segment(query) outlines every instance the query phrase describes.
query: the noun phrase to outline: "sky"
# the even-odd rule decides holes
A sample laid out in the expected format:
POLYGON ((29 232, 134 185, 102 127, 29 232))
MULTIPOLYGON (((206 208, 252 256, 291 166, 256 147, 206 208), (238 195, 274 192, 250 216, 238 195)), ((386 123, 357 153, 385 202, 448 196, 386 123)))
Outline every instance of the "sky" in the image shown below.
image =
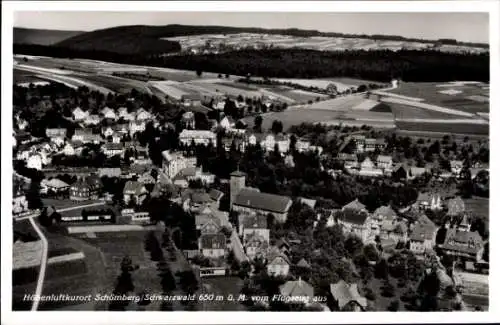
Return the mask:
POLYGON ((102 12, 24 11, 14 13, 14 27, 48 29, 89 31, 123 25, 161 25, 174 24, 197 25, 216 25, 242 27, 282 28, 293 28, 318 30, 324 32, 334 32, 358 34, 380 34, 429 39, 450 38, 462 41, 488 43, 489 35, 489 20, 488 13, 457 13, 443 12, 437 13, 421 12, 399 13, 395 12, 385 13, 372 12, 368 13, 353 13, 309 12, 305 13, 289 12, 285 13, 269 12, 132 12, 102 12))

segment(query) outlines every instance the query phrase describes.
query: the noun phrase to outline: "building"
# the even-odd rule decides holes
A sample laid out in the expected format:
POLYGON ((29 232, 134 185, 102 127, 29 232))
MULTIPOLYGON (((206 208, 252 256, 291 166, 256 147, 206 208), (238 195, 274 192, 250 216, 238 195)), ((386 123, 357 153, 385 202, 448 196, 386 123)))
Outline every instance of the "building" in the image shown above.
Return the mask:
POLYGON ((272 214, 277 222, 285 222, 287 218, 288 212, 292 204, 292 200, 288 197, 273 194, 263 193, 257 190, 245 188, 238 193, 232 206, 232 210, 240 212, 247 212, 251 213, 254 212, 258 214, 272 214))
POLYGON ((450 163, 451 168, 451 172, 456 176, 459 176, 464 166, 463 162, 458 160, 451 160, 450 163))
POLYGON ((286 276, 289 274, 290 268, 291 263, 287 255, 283 253, 276 247, 272 247, 269 251, 266 258, 267 262, 266 266, 268 275, 273 276, 286 276))
POLYGON ((481 261, 484 251, 484 247, 482 239, 478 232, 474 231, 475 232, 461 230, 457 228, 449 229, 446 236, 445 243, 440 247, 443 253, 460 259, 473 261, 477 262, 481 261))
POLYGON ((101 117, 98 115, 89 115, 84 119, 83 123, 86 125, 97 125, 101 123, 101 117))
POLYGON ((366 207, 365 205, 361 203, 358 199, 356 199, 347 204, 342 207, 342 211, 349 210, 354 210, 360 212, 367 212, 366 207))
POLYGON ((314 297, 314 288, 310 284, 303 280, 299 276, 299 279, 295 281, 288 281, 279 287, 280 292, 281 296, 285 298, 289 298, 289 301, 293 303, 303 303, 306 305, 312 304, 314 297))
POLYGON ((186 168, 196 168, 196 157, 185 157, 180 153, 172 153, 167 150, 162 152, 163 160, 162 170, 169 179, 171 179, 175 176, 182 170, 186 168))
POLYGON ((245 244, 245 252, 249 259, 253 260, 256 258, 260 258, 265 259, 267 252, 269 248, 269 242, 264 237, 255 233, 247 237, 245 244))
POLYGON ((220 201, 224 195, 224 193, 220 191, 215 189, 211 189, 208 194, 209 194, 210 199, 218 206, 220 203, 220 201))
POLYGON ((425 193, 419 192, 415 205, 418 208, 422 211, 429 210, 427 209, 434 210, 438 210, 442 208, 441 196, 437 193, 425 193))
POLYGON ((126 204, 127 204, 133 199, 137 205, 141 205, 144 200, 145 199, 148 192, 143 184, 137 181, 127 181, 124 187, 123 192, 123 199, 126 204))
POLYGON ((347 169, 354 168, 358 168, 359 165, 357 156, 354 154, 340 153, 337 159, 340 161, 344 163, 344 167, 347 169))
POLYGON ((131 121, 135 120, 135 116, 136 117, 134 112, 131 112, 129 113, 127 108, 125 107, 120 107, 118 110, 118 115, 119 119, 122 119, 126 121, 131 121))
POLYGON ((143 119, 142 121, 130 121, 129 126, 129 132, 132 137, 135 133, 136 133, 145 131, 146 127, 146 123, 143 119))
POLYGON ((410 249, 413 253, 418 254, 423 254, 427 251, 430 251, 434 249, 435 241, 438 228, 435 225, 426 223, 417 223, 413 229, 410 236, 410 249))
POLYGON ((89 129, 76 129, 71 139, 73 141, 80 141, 83 143, 91 143, 98 144, 102 142, 102 137, 98 134, 93 134, 91 130, 89 129))
POLYGON ((350 284, 346 283, 344 280, 340 280, 340 281, 334 284, 330 284, 330 292, 338 307, 342 311, 346 310, 349 311, 364 311, 367 306, 367 299, 361 296, 356 283, 350 284))
POLYGON ((362 153, 365 151, 366 137, 363 135, 355 135, 353 136, 352 137, 352 141, 354 142, 355 146, 355 152, 358 153, 362 153))
POLYGON ((136 113, 136 120, 139 121, 147 121, 152 119, 153 117, 154 116, 143 108, 141 107, 136 113))
POLYGON ((355 209, 348 208, 343 210, 343 212, 337 222, 340 226, 341 225, 344 233, 354 235, 360 238, 363 243, 367 241, 369 237, 370 233, 370 228, 369 228, 371 221, 366 211, 355 209))
POLYGON ((199 239, 198 244, 200 252, 204 257, 211 258, 219 258, 224 257, 226 250, 226 238, 224 234, 220 233, 202 234, 199 239))
POLYGON ((28 168, 39 170, 43 169, 42 168, 43 163, 42 162, 42 156, 39 154, 32 154, 28 157, 26 165, 27 169, 28 168))
POLYGON ((189 129, 191 130, 195 129, 195 117, 193 112, 189 111, 187 112, 185 112, 182 116, 181 122, 185 129, 189 129))
POLYGON ((377 158, 377 167, 383 169, 392 170, 393 162, 392 158, 391 156, 383 155, 379 155, 377 158))
POLYGON ((67 130, 64 128, 47 128, 46 131, 46 135, 47 137, 52 139, 55 138, 63 138, 63 140, 66 136, 67 130))
POLYGON ((12 202, 12 212, 15 216, 16 215, 26 212, 29 210, 28 202, 25 195, 21 195, 20 193, 15 193, 14 191, 14 194, 12 202))
POLYGON ((102 189, 102 183, 100 179, 97 175, 92 175, 84 178, 81 178, 71 185, 69 192, 70 198, 73 201, 80 201, 97 199, 99 196, 102 189))
POLYGON ((231 117, 225 116, 224 119, 223 117, 219 123, 219 126, 226 130, 228 130, 233 129, 235 124, 234 119, 233 121, 231 117))
POLYGON ((116 134, 115 133, 114 129, 110 126, 106 126, 101 129, 101 132, 104 137, 105 138, 112 137, 116 134))
POLYGON ((364 161, 361 163, 359 173, 360 176, 374 177, 383 175, 383 173, 382 169, 378 168, 375 167, 375 165, 369 157, 366 157, 364 161))
POLYGON ((108 119, 115 120, 117 119, 117 116, 114 110, 106 106, 101 112, 100 112, 104 119, 108 119))
POLYGON ((69 190, 70 186, 70 185, 57 178, 53 178, 49 180, 44 179, 40 184, 40 192, 45 194, 50 193, 61 193, 69 190))
POLYGON ((180 143, 184 145, 189 146, 194 142, 195 145, 207 145, 211 143, 215 146, 217 145, 217 141, 215 133, 211 131, 201 130, 190 130, 184 129, 179 135, 179 139, 180 143))
POLYGON ((86 119, 89 114, 88 112, 84 111, 79 107, 78 107, 74 109, 72 113, 74 122, 75 121, 82 121, 86 119))
POLYGON ((238 194, 246 185, 246 175, 245 173, 238 170, 230 174, 230 207, 232 207, 238 194))
POLYGON ((239 216, 239 233, 243 238, 243 242, 245 243, 248 237, 252 236, 253 234, 257 234, 263 237, 269 243, 270 233, 267 224, 267 216, 261 214, 251 213, 252 214, 240 213, 239 216))

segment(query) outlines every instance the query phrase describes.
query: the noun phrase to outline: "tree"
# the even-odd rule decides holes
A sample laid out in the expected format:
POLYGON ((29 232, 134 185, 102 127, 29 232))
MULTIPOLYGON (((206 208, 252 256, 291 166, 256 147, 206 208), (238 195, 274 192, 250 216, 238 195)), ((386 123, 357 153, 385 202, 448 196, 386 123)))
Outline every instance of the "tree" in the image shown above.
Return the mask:
POLYGON ((262 124, 263 120, 262 116, 259 115, 254 118, 254 131, 259 132, 259 133, 262 132, 262 124))
POLYGON ((283 130, 283 125, 281 121, 275 120, 274 120, 272 124, 272 125, 271 129, 274 134, 278 134, 282 132, 283 130))
POLYGON ((198 280, 193 270, 189 270, 185 271, 179 272, 180 282, 181 287, 183 291, 187 294, 193 294, 197 291, 199 287, 198 280))
POLYGON ((390 311, 394 312, 399 310, 399 306, 400 304, 398 300, 395 300, 391 301, 391 302, 387 308, 388 311, 390 311))
POLYGON ((196 71, 196 75, 199 77, 201 77, 203 72, 201 69, 197 69, 196 71))

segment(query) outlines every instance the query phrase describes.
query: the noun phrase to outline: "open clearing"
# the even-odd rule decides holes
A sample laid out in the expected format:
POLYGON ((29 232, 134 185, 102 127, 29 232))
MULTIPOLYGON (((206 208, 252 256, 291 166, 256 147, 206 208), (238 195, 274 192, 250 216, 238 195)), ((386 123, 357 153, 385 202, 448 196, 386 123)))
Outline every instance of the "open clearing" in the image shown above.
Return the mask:
POLYGON ((466 210, 470 211, 472 212, 474 216, 478 216, 488 221, 489 221, 489 198, 475 197, 471 197, 473 198, 463 199, 465 204, 466 210))
MULTIPOLYGON (((232 276, 230 277, 224 276, 222 277, 210 277, 202 278, 202 282, 205 292, 210 294, 214 294, 214 296, 221 295, 226 298, 230 294, 237 298, 241 291, 243 285, 243 281, 238 277, 232 276)), ((215 311, 242 311, 246 310, 244 306, 236 300, 231 302, 224 298, 224 301, 214 301, 206 302, 205 305, 206 310, 215 311)))
POLYGON ((387 92, 400 95, 421 98, 425 100, 425 103, 431 104, 458 110, 469 113, 484 112, 489 112, 489 102, 484 101, 484 97, 489 98, 488 90, 481 89, 487 84, 479 83, 456 83, 452 84, 453 94, 441 93, 441 91, 445 91, 444 87, 437 87, 441 84, 435 83, 426 83, 402 82, 398 88, 387 91, 387 92), (477 100, 478 97, 470 97, 472 96, 481 96, 482 101, 477 100))

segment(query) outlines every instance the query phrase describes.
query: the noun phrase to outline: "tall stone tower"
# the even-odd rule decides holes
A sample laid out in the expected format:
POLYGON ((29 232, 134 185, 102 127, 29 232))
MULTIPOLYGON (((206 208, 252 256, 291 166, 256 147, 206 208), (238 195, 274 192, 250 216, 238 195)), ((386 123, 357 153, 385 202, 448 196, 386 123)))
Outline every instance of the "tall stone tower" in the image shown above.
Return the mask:
POLYGON ((233 204, 239 192, 245 187, 246 175, 245 173, 238 170, 230 174, 230 208, 232 209, 233 204))

